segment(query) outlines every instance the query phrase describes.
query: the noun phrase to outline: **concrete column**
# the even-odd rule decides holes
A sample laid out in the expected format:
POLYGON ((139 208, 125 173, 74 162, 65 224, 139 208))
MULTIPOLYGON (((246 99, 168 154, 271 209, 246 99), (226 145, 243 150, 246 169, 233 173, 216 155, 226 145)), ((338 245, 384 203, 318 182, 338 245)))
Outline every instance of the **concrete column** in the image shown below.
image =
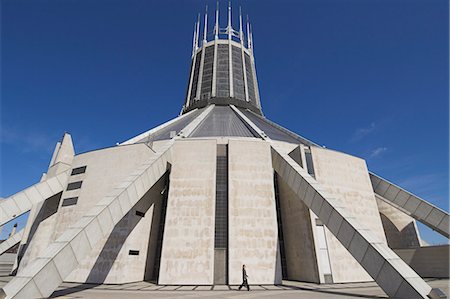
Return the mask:
POLYGON ((218 50, 218 46, 217 39, 215 39, 214 44, 214 54, 213 69, 212 84, 212 88, 211 97, 216 97, 217 75, 217 61, 218 57, 217 56, 218 50))
POLYGON ((186 101, 185 108, 189 107, 191 103, 190 102, 192 87, 194 71, 195 71, 196 57, 197 59, 196 50, 193 55, 192 64, 190 72, 189 82, 187 96, 186 101))
POLYGON ((245 99, 248 103, 250 101, 249 99, 247 75, 246 70, 245 58, 243 41, 241 39, 241 52, 242 62, 244 81, 245 99))
POLYGON ((205 48, 205 43, 203 43, 201 51, 201 58, 199 70, 198 79, 197 85, 196 96, 197 101, 200 100, 201 92, 202 80, 204 64, 205 51, 206 47, 205 48))
POLYGON ((234 90, 233 73, 232 55, 232 51, 231 36, 228 40, 229 52, 229 77, 230 97, 234 97, 234 90))

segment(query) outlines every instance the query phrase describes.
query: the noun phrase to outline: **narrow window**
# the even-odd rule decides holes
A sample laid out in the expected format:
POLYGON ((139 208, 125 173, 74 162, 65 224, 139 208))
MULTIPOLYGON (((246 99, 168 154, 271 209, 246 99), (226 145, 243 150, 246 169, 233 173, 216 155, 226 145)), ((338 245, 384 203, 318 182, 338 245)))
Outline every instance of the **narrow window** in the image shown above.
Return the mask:
POLYGON ((67 191, 72 190, 78 189, 81 188, 82 182, 83 181, 78 181, 76 182, 70 183, 67 185, 67 189, 66 189, 67 191))
POLYGON ((305 155, 307 167, 307 170, 310 175, 315 178, 315 175, 313 161, 312 155, 310 151, 310 150, 305 149, 305 155))
POLYGON ((87 166, 81 166, 83 167, 78 167, 73 169, 71 173, 72 177, 74 175, 76 175, 80 174, 85 173, 86 169, 87 166))
POLYGON ((67 206, 76 205, 78 200, 78 197, 69 197, 71 198, 67 198, 63 199, 62 205, 63 207, 67 206))
POLYGON ((139 255, 139 250, 129 250, 129 255, 137 255, 135 256, 139 255))
POLYGON ((228 284, 228 202, 228 150, 227 145, 217 145, 216 170, 216 192, 215 215, 215 229, 214 252, 214 284, 228 284))

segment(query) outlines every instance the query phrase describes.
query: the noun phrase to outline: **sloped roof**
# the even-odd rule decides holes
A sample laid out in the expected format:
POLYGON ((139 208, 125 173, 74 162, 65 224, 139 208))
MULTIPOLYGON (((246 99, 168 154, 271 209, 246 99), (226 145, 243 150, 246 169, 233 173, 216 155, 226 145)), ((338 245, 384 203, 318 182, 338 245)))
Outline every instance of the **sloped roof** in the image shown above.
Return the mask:
POLYGON ((250 129, 236 114, 229 106, 215 106, 211 112, 210 112, 199 126, 189 137, 211 137, 228 136, 251 137, 259 137, 252 133, 250 129))

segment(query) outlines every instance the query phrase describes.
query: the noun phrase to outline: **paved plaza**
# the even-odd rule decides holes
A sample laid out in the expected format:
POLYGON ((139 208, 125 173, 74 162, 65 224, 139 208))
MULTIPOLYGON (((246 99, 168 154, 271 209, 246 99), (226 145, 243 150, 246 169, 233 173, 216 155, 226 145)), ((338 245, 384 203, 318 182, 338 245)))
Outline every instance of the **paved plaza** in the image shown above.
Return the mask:
MULTIPOLYGON (((156 285, 146 282, 140 282, 117 285, 100 285, 86 284, 64 283, 54 293, 51 298, 68 299, 82 298, 97 299, 115 299, 131 297, 134 299, 147 298, 164 298, 168 299, 177 298, 201 298, 205 299, 212 298, 266 298, 289 299, 293 298, 300 299, 331 299, 354 298, 388 298, 382 290, 374 282, 325 285, 291 281, 283 281, 283 285, 251 285, 251 292, 237 290, 238 286, 168 286, 156 285)), ((448 293, 449 289, 449 280, 445 279, 431 279, 426 281, 433 287, 438 287, 448 293)), ((12 277, 3 271, 0 276, 0 286, 5 285, 12 277)))

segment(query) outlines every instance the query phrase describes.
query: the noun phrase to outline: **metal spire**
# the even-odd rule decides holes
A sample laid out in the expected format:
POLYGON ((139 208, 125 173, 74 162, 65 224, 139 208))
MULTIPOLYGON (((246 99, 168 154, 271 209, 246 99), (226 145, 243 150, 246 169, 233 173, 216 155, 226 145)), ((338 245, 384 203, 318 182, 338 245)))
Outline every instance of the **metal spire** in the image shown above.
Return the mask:
POLYGON ((198 44, 199 38, 199 34, 200 18, 200 14, 198 14, 197 26, 196 31, 196 35, 195 48, 197 51, 198 47, 199 43, 198 44))
POLYGON ((250 49, 253 54, 253 38, 252 27, 250 23, 250 34, 249 38, 250 42, 250 49))
POLYGON ((231 39, 232 37, 232 24, 231 17, 232 19, 231 14, 231 1, 229 1, 228 10, 228 25, 227 29, 228 33, 228 38, 231 39))
POLYGON ((241 7, 239 7, 239 35, 241 43, 242 45, 244 42, 243 26, 242 24, 242 14, 241 7))
POLYGON ((247 18, 247 47, 249 50, 251 45, 251 41, 250 30, 249 19, 248 14, 246 18, 247 18))
POLYGON ((203 40, 203 44, 206 44, 207 40, 207 18, 208 10, 208 6, 206 5, 205 17, 204 21, 204 25, 203 40))
POLYGON ((217 0, 216 5, 216 10, 215 27, 215 39, 218 39, 219 31, 219 3, 217 0))

